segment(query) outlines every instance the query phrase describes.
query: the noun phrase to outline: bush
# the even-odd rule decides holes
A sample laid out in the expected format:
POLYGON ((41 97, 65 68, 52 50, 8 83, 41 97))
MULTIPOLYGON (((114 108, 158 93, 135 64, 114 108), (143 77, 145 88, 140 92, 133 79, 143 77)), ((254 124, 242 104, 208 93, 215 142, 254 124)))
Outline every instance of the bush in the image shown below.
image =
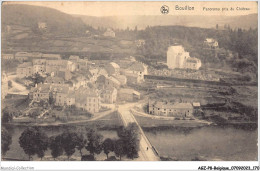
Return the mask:
POLYGON ((83 155, 81 159, 81 161, 95 161, 95 159, 93 155, 83 155))

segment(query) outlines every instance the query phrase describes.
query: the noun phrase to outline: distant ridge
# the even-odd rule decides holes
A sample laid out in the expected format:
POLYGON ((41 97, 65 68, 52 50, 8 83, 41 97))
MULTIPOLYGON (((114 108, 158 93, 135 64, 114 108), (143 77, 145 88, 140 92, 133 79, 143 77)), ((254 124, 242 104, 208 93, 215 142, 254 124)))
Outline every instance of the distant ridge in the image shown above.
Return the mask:
POLYGON ((257 24, 258 14, 249 14, 251 15, 231 16, 205 16, 199 15, 195 16, 189 15, 191 16, 185 16, 181 15, 177 16, 169 15, 147 16, 118 16, 98 17, 79 15, 74 15, 79 17, 87 24, 92 26, 96 28, 99 27, 110 27, 116 29, 125 29, 128 27, 132 29, 136 26, 140 29, 144 29, 148 26, 155 26, 162 25, 160 26, 178 25, 190 27, 213 28, 215 28, 217 23, 219 26, 219 28, 223 28, 225 24, 229 24, 231 28, 243 28, 241 29, 257 28, 258 22, 257 24))

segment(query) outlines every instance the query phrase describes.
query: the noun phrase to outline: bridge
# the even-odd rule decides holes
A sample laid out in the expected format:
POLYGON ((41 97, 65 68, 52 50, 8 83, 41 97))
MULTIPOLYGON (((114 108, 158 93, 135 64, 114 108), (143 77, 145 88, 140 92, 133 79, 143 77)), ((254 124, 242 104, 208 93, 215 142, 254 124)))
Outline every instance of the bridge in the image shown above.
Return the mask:
POLYGON ((122 105, 118 105, 118 111, 125 126, 126 126, 130 123, 136 123, 140 130, 141 135, 140 140, 140 145, 139 158, 136 160, 145 161, 159 161, 160 159, 157 152, 150 142, 147 138, 145 134, 133 115, 130 110, 136 105, 139 103, 129 103, 122 105), (148 151, 147 149, 148 146, 148 151))

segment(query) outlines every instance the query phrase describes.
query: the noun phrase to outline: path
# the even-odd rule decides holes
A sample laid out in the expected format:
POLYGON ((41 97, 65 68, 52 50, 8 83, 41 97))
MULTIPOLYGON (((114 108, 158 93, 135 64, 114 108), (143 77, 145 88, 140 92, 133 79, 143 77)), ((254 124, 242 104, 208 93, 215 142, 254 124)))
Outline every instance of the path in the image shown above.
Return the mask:
POLYGON ((137 124, 139 128, 141 133, 140 144, 139 158, 137 158, 137 160, 146 161, 158 161, 160 160, 158 156, 154 153, 152 146, 149 141, 146 137, 142 129, 130 111, 130 109, 134 107, 138 103, 126 103, 128 104, 120 105, 118 107, 118 112, 119 112, 125 126, 129 124, 130 123, 135 123, 137 124), (148 151, 147 149, 148 146, 148 151))
POLYGON ((71 121, 64 123, 46 123, 38 124, 38 123, 34 125, 41 126, 58 126, 63 125, 76 124, 80 124, 85 123, 90 121, 94 121, 101 118, 106 116, 110 114, 115 111, 117 110, 113 109, 110 110, 96 114, 91 119, 81 120, 71 121))
POLYGON ((19 83, 18 83, 15 81, 16 75, 10 75, 12 76, 8 76, 8 78, 12 83, 12 88, 11 88, 8 90, 8 94, 17 94, 24 95, 28 95, 29 91, 30 90, 27 90, 25 86, 19 83))

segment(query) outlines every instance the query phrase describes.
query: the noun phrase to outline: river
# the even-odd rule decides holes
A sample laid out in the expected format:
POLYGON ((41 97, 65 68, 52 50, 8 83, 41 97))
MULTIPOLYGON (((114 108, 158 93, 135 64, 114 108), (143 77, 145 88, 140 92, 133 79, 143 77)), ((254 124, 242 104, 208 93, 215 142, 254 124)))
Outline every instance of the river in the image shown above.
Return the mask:
POLYGON ((257 129, 253 130, 238 129, 233 127, 206 126, 208 127, 194 128, 173 128, 165 130, 158 130, 154 129, 145 131, 147 136, 153 145, 158 151, 160 156, 169 157, 175 160, 186 161, 190 161, 195 159, 208 160, 238 161, 248 161, 257 160, 258 152, 257 143, 257 129))

